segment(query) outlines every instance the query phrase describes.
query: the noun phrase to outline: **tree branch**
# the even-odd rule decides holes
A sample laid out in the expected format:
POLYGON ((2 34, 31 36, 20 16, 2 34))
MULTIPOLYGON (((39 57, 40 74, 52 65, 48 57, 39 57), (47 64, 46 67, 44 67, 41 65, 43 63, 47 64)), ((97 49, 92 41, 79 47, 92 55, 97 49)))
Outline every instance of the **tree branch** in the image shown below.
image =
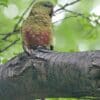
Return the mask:
POLYGON ((90 22, 91 21, 89 17, 84 15, 84 14, 72 11, 67 9, 63 9, 64 11, 69 12, 75 15, 80 16, 86 19, 90 22))
MULTIPOLYGON (((2 39, 2 40, 6 40, 9 36, 13 35, 18 32, 20 32, 20 29, 16 30, 12 31, 14 32, 10 32, 3 35, 5 35, 2 39)), ((0 32, 0 34, 1 34, 1 33, 0 32)))
POLYGON ((0 53, 3 52, 9 48, 17 43, 20 39, 17 39, 14 41, 6 47, 0 50, 0 53))
POLYGON ((80 1, 81 0, 76 0, 70 3, 67 3, 63 6, 55 11, 55 13, 66 8, 68 6, 70 6, 80 1))
POLYGON ((83 52, 71 53, 63 53, 47 51, 34 51, 34 53, 32 56, 28 56, 26 53, 20 54, 16 57, 12 59, 5 64, 0 66, 0 99, 2 100, 33 100, 33 98, 52 97, 82 97, 89 96, 96 97, 100 98, 100 51, 83 52))

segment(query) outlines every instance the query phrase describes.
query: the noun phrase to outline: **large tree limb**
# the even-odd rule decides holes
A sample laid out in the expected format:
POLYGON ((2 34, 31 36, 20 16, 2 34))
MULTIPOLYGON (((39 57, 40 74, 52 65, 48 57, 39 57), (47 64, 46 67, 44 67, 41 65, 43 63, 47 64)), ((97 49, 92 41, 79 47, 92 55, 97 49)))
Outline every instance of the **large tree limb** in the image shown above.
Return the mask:
POLYGON ((100 51, 83 52, 77 53, 63 53, 47 51, 47 50, 43 52, 37 51, 35 51, 35 57, 33 54, 31 57, 24 53, 22 54, 20 54, 16 57, 12 59, 7 63, 3 65, 0 66, 0 100, 33 100, 33 98, 50 97, 82 97, 87 96, 100 97, 100 51))

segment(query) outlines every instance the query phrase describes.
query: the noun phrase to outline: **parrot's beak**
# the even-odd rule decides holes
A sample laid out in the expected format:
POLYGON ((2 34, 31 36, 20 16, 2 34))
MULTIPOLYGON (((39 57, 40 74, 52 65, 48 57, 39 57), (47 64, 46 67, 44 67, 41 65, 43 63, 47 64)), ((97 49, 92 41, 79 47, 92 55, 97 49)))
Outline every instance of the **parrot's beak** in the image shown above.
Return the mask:
POLYGON ((49 2, 46 2, 42 5, 50 9, 50 11, 49 16, 52 17, 53 13, 53 9, 54 5, 53 4, 49 2))
POLYGON ((51 18, 53 15, 53 8, 52 6, 51 11, 49 15, 51 18))
POLYGON ((44 3, 44 6, 49 8, 53 8, 53 4, 49 3, 51 2, 48 2, 44 3))

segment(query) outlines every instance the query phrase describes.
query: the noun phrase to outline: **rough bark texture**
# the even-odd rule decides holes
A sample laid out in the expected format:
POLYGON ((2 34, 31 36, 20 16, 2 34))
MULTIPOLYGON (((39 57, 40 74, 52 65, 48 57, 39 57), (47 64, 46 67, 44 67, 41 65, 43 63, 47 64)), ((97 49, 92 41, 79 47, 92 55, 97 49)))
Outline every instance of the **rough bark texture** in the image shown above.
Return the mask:
POLYGON ((43 52, 37 51, 36 50, 35 55, 34 57, 34 53, 31 57, 24 53, 20 54, 16 57, 12 59, 7 63, 5 65, 1 65, 0 68, 0 100, 33 100, 33 98, 50 97, 82 97, 87 96, 100 97, 100 51, 96 51, 75 53, 63 53, 47 51, 47 50, 43 52))

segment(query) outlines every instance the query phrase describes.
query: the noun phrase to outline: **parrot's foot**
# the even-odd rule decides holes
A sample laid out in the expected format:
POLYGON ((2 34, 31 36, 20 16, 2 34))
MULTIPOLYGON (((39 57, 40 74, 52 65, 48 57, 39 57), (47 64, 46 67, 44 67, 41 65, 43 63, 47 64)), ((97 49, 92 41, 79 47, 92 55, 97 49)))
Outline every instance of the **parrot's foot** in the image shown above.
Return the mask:
POLYGON ((33 56, 31 57, 35 58, 35 54, 36 56, 35 51, 33 48, 27 48, 27 46, 23 45, 23 48, 25 52, 28 56, 33 56))
POLYGON ((50 50, 54 50, 54 46, 52 45, 50 45, 50 50))
POLYGON ((36 50, 42 52, 47 53, 51 53, 52 51, 44 46, 38 46, 36 50))
POLYGON ((32 49, 28 49, 26 50, 25 51, 25 52, 28 56, 35 55, 35 51, 32 49))

